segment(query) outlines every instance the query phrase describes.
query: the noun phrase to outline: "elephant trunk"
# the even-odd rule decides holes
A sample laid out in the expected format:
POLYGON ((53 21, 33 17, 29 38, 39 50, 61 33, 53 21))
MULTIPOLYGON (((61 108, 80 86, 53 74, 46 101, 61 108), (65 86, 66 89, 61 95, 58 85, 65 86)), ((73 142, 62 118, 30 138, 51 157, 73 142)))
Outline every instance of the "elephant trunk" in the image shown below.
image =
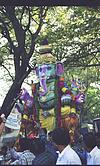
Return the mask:
POLYGON ((40 85, 43 90, 41 93, 41 95, 45 95, 47 93, 47 89, 46 78, 41 78, 40 83, 40 85))

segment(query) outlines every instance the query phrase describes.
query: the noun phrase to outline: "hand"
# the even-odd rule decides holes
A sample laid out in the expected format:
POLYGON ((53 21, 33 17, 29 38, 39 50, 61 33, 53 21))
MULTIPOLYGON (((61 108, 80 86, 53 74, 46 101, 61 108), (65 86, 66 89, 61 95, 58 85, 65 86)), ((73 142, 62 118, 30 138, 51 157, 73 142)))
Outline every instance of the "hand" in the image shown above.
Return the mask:
POLYGON ((0 117, 0 135, 1 135, 5 126, 6 119, 4 114, 3 113, 0 117))
POLYGON ((2 122, 5 123, 6 121, 5 115, 3 113, 0 117, 2 119, 1 122, 2 124, 2 122))

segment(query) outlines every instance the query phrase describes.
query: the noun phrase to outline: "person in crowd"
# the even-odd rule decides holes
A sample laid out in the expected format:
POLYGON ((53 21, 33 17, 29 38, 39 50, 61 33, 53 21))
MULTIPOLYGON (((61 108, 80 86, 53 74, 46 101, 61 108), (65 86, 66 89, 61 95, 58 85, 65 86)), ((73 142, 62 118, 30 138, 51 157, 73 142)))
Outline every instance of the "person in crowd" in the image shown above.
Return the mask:
POLYGON ((58 152, 58 150, 56 146, 54 146, 54 144, 52 140, 52 131, 50 131, 49 133, 48 131, 47 141, 45 145, 46 148, 49 152, 50 150, 50 154, 51 152, 53 156, 54 155, 57 161, 58 155, 57 150, 58 152))
POLYGON ((80 165, 82 164, 80 159, 76 152, 71 148, 70 143, 70 137, 68 129, 64 128, 57 128, 53 130, 52 133, 52 139, 55 145, 56 146, 57 146, 59 152, 58 155, 57 162, 56 160, 56 165, 80 165))
POLYGON ((87 154, 87 165, 100 165, 100 150, 96 145, 96 143, 95 134, 91 132, 90 133, 86 133, 83 137, 84 145, 84 147, 88 153, 87 154))
POLYGON ((84 148, 83 141, 83 135, 80 135, 77 141, 78 142, 75 142, 73 146, 70 146, 73 148, 80 158, 82 163, 82 165, 86 165, 87 161, 87 152, 84 148))
POLYGON ((32 165, 32 161, 34 160, 35 156, 31 151, 32 141, 32 139, 27 138, 23 137, 25 138, 20 138, 19 142, 20 148, 22 152, 20 155, 19 159, 15 160, 12 164, 11 162, 11 165, 32 165))
POLYGON ((39 137, 41 140, 45 145, 45 149, 48 151, 57 159, 57 155, 58 156, 56 152, 57 150, 57 149, 53 144, 52 140, 49 140, 48 138, 48 134, 50 136, 52 132, 52 131, 47 134, 47 129, 45 128, 41 128, 39 131, 39 137))
POLYGON ((56 163, 56 159, 53 155, 53 154, 48 151, 45 147, 45 143, 42 142, 40 138, 36 138, 35 140, 34 138, 34 142, 32 147, 34 155, 36 156, 32 163, 32 165, 55 165, 56 163))
POLYGON ((100 132, 96 132, 98 133, 95 133, 96 144, 99 149, 100 149, 100 132))
POLYGON ((3 158, 2 159, 2 165, 4 165, 8 163, 8 162, 11 158, 11 154, 9 152, 8 146, 5 145, 1 147, 0 156, 1 154, 3 158))
POLYGON ((40 138, 36 138, 32 141, 31 146, 31 147, 30 151, 36 156, 40 154, 45 151, 45 142, 44 144, 40 138))
MULTIPOLYGON (((9 142, 9 154, 10 152, 12 162, 19 159, 21 154, 23 153, 20 151, 21 150, 19 146, 19 151, 18 150, 15 145, 16 145, 16 140, 13 140, 9 142)), ((20 136, 20 138, 21 138, 21 137, 20 136)))

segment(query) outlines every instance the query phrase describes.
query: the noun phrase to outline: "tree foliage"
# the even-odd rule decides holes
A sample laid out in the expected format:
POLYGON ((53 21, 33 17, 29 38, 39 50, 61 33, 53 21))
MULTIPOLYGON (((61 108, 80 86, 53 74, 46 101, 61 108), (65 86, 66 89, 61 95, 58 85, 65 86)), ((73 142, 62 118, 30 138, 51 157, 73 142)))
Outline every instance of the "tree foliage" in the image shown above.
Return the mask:
MULTIPOLYGON (((13 62, 14 64, 14 68, 15 72, 14 73, 14 77, 12 77, 13 81, 13 82, 5 98, 1 109, 1 113, 3 112, 7 116, 8 116, 14 104, 16 98, 20 90, 22 83, 26 77, 27 77, 31 70, 31 66, 29 64, 30 59, 34 51, 35 45, 35 41, 40 31, 43 24, 43 21, 46 15, 47 9, 49 8, 45 7, 29 7, 25 6, 21 7, 11 6, 4 6, 0 7, 0 28, 2 36, 3 37, 7 39, 7 45, 5 46, 7 51, 7 58, 12 55, 13 62)), ((1 63, 1 65, 4 66, 3 61, 5 57, 4 54, 1 63)), ((3 50, 3 47, 1 51, 5 51, 5 47, 3 50)))
POLYGON ((96 10, 91 8, 83 7, 78 7, 74 6, 72 7, 56 7, 52 8, 48 15, 47 28, 47 33, 44 28, 44 36, 46 35, 49 39, 50 43, 54 46, 54 52, 58 58, 58 60, 64 60, 64 62, 65 66, 70 67, 77 67, 81 66, 85 67, 92 66, 98 66, 100 65, 99 60, 99 54, 100 50, 99 47, 100 35, 99 37, 100 30, 99 25, 100 27, 100 20, 99 15, 100 9, 96 10))

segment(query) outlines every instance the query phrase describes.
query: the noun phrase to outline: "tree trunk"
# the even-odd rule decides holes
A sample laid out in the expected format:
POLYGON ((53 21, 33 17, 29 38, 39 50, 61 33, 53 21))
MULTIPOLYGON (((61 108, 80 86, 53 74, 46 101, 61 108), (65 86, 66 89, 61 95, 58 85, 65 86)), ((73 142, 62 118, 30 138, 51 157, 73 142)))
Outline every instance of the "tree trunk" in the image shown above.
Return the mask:
POLYGON ((15 103, 17 97, 18 97, 22 83, 21 81, 20 85, 16 79, 15 81, 12 85, 7 94, 5 98, 2 106, 0 112, 1 115, 2 113, 5 114, 6 118, 8 117, 15 103))

